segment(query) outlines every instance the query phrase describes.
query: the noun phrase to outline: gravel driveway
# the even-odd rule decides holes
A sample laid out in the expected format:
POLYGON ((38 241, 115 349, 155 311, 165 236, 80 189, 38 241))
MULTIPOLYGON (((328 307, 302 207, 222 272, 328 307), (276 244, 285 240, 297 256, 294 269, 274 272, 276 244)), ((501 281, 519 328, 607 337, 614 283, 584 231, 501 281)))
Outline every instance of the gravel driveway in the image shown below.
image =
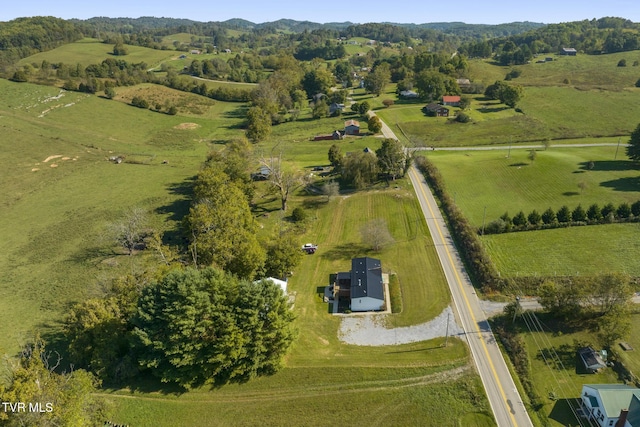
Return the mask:
POLYGON ((464 331, 456 322, 450 305, 439 316, 428 322, 418 325, 388 329, 384 325, 384 314, 373 315, 351 316, 343 318, 338 333, 339 339, 348 344, 368 346, 396 345, 428 340, 446 336, 447 319, 449 315, 449 336, 463 335, 464 331))

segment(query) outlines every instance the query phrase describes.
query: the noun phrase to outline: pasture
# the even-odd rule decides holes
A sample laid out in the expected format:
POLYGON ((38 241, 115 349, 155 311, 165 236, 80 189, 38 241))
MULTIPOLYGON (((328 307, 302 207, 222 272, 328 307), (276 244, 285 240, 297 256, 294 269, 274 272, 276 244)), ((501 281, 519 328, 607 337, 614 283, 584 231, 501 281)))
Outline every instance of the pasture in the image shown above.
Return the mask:
MULTIPOLYGON (((453 152, 437 151, 427 153, 444 176, 448 191, 468 219, 478 228, 498 218, 507 211, 511 217, 521 210, 527 215, 535 208, 540 214, 550 207, 555 211, 565 204, 572 210, 580 203, 585 209, 595 202, 601 207, 610 202, 617 206, 624 201, 630 204, 640 199, 640 171, 624 156, 624 147, 620 148, 615 161, 617 145, 600 147, 555 147, 538 151, 535 161, 528 160, 528 150, 506 148, 498 150, 453 152), (593 170, 587 169, 590 161, 594 162, 593 170), (584 191, 579 187, 584 182, 584 191)), ((631 254, 640 254, 640 247, 635 243, 638 224, 615 224, 490 235, 482 238, 498 270, 504 275, 558 275, 589 274, 605 271, 624 271, 635 275, 640 274, 639 258, 631 254)))
POLYGON ((17 65, 36 64, 39 66, 45 60, 52 64, 63 63, 71 65, 80 64, 85 67, 91 64, 98 64, 108 58, 122 59, 130 63, 138 63, 143 62, 152 68, 169 59, 179 55, 174 51, 150 49, 145 47, 126 45, 126 49, 130 52, 124 56, 115 56, 112 54, 113 50, 113 45, 100 42, 98 39, 86 38, 77 42, 66 44, 54 49, 45 52, 41 52, 23 59, 17 65))
MULTIPOLYGON (((185 208, 184 182, 197 172, 214 139, 226 139, 240 131, 229 127, 240 119, 228 118, 221 121, 192 117, 171 116, 137 108, 115 101, 79 93, 63 92, 56 88, 0 81, 0 91, 5 95, 0 102, 0 124, 4 137, 1 142, 0 163, 7 178, 0 200, 1 229, 0 256, 0 311, 11 314, 0 324, 0 353, 13 354, 35 330, 55 327, 70 302, 79 300, 96 292, 101 281, 125 271, 144 267, 145 257, 128 258, 114 248, 106 233, 109 223, 118 219, 125 209, 137 206, 147 209, 152 215, 152 225, 160 231, 176 229, 185 208), (113 155, 125 155, 125 163, 116 165, 106 159, 113 155), (198 125, 191 127, 181 126, 184 122, 198 125)), ((216 102, 215 107, 233 105, 216 102)))
MULTIPOLYGON (((579 203, 585 208, 597 202, 601 207, 610 202, 617 205, 623 202, 632 203, 640 199, 640 169, 626 158, 624 146, 616 147, 617 138, 605 141, 612 142, 612 146, 568 147, 553 147, 546 150, 541 148, 536 151, 537 157, 533 162, 528 158, 530 150, 504 147, 497 150, 473 151, 424 151, 436 165, 445 179, 448 192, 473 225, 480 227, 485 219, 487 223, 507 212, 512 216, 522 210, 527 214, 535 209, 541 213, 550 207, 556 211, 565 204, 573 210, 579 203), (589 170, 589 162, 593 162, 593 169, 589 170), (580 183, 584 183, 584 190, 580 188, 580 183)), ((589 140, 589 142, 604 142, 599 140, 589 140)))

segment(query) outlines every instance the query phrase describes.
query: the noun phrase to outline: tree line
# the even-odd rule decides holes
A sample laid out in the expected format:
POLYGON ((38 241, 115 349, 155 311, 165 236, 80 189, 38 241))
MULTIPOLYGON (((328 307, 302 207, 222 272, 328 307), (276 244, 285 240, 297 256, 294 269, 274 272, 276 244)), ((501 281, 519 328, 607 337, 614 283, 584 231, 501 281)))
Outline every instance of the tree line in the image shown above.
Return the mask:
MULTIPOLYGON (((520 211, 511 218, 507 211, 499 218, 489 223, 484 229, 484 234, 495 234, 516 231, 520 231, 566 227, 578 225, 592 225, 619 222, 633 222, 640 221, 640 200, 631 204, 624 202, 616 206, 610 202, 601 207, 596 203, 592 204, 585 210, 581 204, 572 209, 564 205, 555 212, 551 207, 541 213, 535 209, 528 214, 520 211)), ((482 234, 482 228, 477 231, 482 234)))
POLYGON ((640 48, 640 25, 627 19, 611 17, 547 25, 537 29, 510 36, 483 40, 476 40, 464 43, 459 47, 459 52, 472 57, 488 58, 493 56, 502 65, 524 64, 538 54, 559 53, 563 47, 574 47, 577 51, 589 54, 596 54, 611 53, 636 50, 640 48))

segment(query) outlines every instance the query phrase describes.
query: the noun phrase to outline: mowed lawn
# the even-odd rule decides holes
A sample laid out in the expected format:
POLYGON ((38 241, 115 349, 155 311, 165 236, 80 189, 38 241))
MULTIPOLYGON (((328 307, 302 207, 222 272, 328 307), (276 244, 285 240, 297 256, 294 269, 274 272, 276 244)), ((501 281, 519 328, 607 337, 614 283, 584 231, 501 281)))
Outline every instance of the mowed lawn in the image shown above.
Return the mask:
POLYGON ((469 364, 469 353, 462 341, 454 340, 445 348, 443 338, 425 342, 395 346, 372 347, 347 345, 338 340, 340 318, 329 314, 329 306, 321 300, 320 288, 328 284, 329 274, 350 268, 350 259, 355 256, 374 256, 382 259, 383 269, 398 274, 403 292, 404 312, 389 317, 388 326, 419 323, 434 318, 449 302, 448 292, 433 248, 429 243, 425 224, 409 188, 404 184, 396 188, 351 194, 326 202, 323 196, 297 196, 295 203, 303 203, 313 214, 305 239, 319 244, 318 253, 306 256, 289 281, 289 291, 295 295, 295 310, 300 333, 282 371, 273 376, 260 378, 243 385, 231 385, 212 390, 202 388, 179 396, 118 390, 106 395, 116 406, 116 422, 125 422, 141 426, 170 426, 179 418, 184 426, 262 425, 335 425, 337 414, 348 412, 352 415, 349 424, 366 426, 382 423, 393 425, 458 426, 494 426, 479 378, 469 364), (397 243, 379 253, 371 253, 360 243, 359 228, 369 220, 382 217, 386 220, 397 243), (376 409, 370 410, 372 402, 376 409))
POLYGON ((130 63, 137 63, 144 62, 151 68, 166 60, 179 56, 178 52, 167 50, 159 50, 139 46, 125 45, 129 54, 122 56, 113 56, 113 44, 107 44, 103 43, 97 39, 86 38, 74 43, 70 43, 48 51, 38 53, 23 59, 17 64, 21 65, 32 64, 40 64, 45 60, 52 64, 62 63, 70 65, 80 64, 86 67, 91 64, 98 64, 108 58, 125 60, 130 63))
MULTIPOLYGON (((555 211, 565 204, 572 210, 580 204, 586 209, 595 202, 601 207, 610 202, 617 206, 623 202, 632 203, 640 199, 640 171, 624 156, 624 147, 620 148, 615 161, 617 146, 595 147, 551 148, 546 151, 539 150, 535 161, 528 160, 528 150, 512 149, 507 159, 508 147, 503 150, 455 152, 434 151, 428 154, 444 176, 448 191, 471 222, 477 228, 498 218, 506 212, 512 217, 521 210, 527 215, 535 208, 540 214, 550 207, 555 211), (587 169, 588 161, 595 162, 592 170, 587 169), (579 188, 580 182, 585 184, 584 191, 579 188)), ((483 240, 498 270, 505 275, 591 274, 604 271, 622 271, 632 274, 640 274, 640 247, 637 243, 638 224, 611 224, 484 236, 483 240)))

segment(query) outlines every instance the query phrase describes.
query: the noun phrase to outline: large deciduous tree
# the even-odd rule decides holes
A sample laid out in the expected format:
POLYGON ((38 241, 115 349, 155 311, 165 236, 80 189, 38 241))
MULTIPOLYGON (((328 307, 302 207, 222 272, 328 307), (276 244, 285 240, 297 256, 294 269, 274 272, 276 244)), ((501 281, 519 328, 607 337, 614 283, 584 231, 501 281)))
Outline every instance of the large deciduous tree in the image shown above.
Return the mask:
POLYGON ((365 89, 369 92, 374 94, 379 97, 384 91, 386 84, 390 82, 391 75, 390 71, 390 67, 388 63, 382 62, 377 66, 365 77, 364 81, 365 89))
POLYGON ((285 278, 298 264, 302 257, 299 241, 296 235, 292 232, 285 232, 271 239, 267 245, 267 257, 265 263, 265 275, 274 277, 285 278))
POLYGON ((403 175, 406 167, 407 158, 402 146, 399 141, 389 138, 384 139, 380 148, 376 152, 379 166, 382 172, 392 177, 394 180, 398 177, 403 175))
POLYGON ((361 227, 360 232, 363 244, 375 251, 379 251, 394 242, 393 238, 384 219, 376 219, 366 223, 366 224, 361 227))
POLYGON ((133 332, 141 366, 147 368, 164 382, 173 382, 187 388, 199 386, 208 383, 222 383, 247 380, 259 375, 275 373, 279 368, 284 356, 295 336, 292 323, 294 316, 290 310, 287 299, 278 286, 270 282, 252 282, 239 280, 234 276, 214 269, 194 270, 173 270, 157 283, 145 288, 139 301, 137 314, 133 321, 135 327, 133 332))
POLYGON ((271 116, 259 106, 250 107, 247 113, 247 124, 246 135, 249 140, 255 143, 259 142, 267 138, 271 132, 271 116))
POLYGON ((194 190, 195 200, 185 221, 191 239, 190 248, 195 265, 215 266, 243 277, 251 278, 264 263, 265 254, 256 237, 257 226, 251 213, 248 201, 241 188, 222 171, 214 167, 207 167, 199 173, 194 190))
POLYGON ((377 178, 378 172, 379 170, 376 156, 371 153, 359 151, 343 158, 341 170, 342 177, 345 182, 352 185, 357 189, 361 189, 373 183, 377 178))
POLYGON ((283 166, 282 153, 277 154, 279 155, 267 158, 263 158, 260 160, 261 164, 269 170, 269 175, 268 180, 273 187, 278 191, 281 201, 281 211, 287 211, 289 195, 299 187, 304 184, 304 181, 298 172, 294 170, 288 169, 283 166))
POLYGON ((368 128, 370 132, 375 134, 380 132, 382 129, 382 122, 378 116, 376 115, 371 115, 368 121, 368 128))

